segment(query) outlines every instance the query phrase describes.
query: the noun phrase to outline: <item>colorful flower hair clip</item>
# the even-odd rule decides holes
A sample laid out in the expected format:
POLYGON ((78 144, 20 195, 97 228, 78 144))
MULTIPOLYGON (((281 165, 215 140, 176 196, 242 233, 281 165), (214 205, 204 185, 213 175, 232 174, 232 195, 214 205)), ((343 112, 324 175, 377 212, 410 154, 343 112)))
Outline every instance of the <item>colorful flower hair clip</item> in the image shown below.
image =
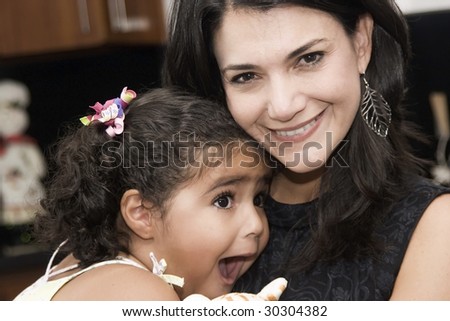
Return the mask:
POLYGON ((95 115, 82 117, 80 120, 85 126, 89 126, 91 124, 95 122, 99 122, 103 123, 109 127, 106 128, 106 132, 109 136, 114 137, 114 136, 122 133, 124 129, 124 121, 125 115, 124 111, 128 105, 137 95, 133 90, 128 90, 127 87, 124 87, 121 93, 120 97, 106 101, 103 105, 98 102, 93 106, 89 106, 96 111, 95 115))

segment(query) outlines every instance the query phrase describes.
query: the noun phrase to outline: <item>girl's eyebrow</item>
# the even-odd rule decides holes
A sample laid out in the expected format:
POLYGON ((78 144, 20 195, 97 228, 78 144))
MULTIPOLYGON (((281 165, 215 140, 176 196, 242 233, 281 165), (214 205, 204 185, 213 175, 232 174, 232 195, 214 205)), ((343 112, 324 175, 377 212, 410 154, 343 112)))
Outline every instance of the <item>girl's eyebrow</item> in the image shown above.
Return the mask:
POLYGON ((250 179, 250 177, 241 175, 237 175, 239 176, 234 176, 228 177, 225 179, 221 179, 217 180, 213 186, 212 185, 211 190, 213 190, 221 188, 227 186, 236 185, 240 183, 241 182, 246 181, 250 179))
MULTIPOLYGON (((323 42, 328 41, 324 38, 319 38, 321 39, 316 39, 312 40, 298 48, 289 53, 285 59, 285 61, 288 61, 293 59, 302 54, 317 44, 321 42, 323 42)), ((252 70, 256 68, 257 68, 257 66, 253 64, 249 64, 245 63, 247 64, 234 64, 228 65, 221 70, 222 75, 223 74, 230 70, 235 71, 252 70)))
POLYGON ((209 185, 208 191, 203 195, 212 194, 215 190, 231 186, 239 185, 240 183, 247 182, 254 180, 256 184, 261 184, 265 185, 270 183, 272 179, 272 172, 267 172, 260 177, 255 180, 255 177, 248 175, 235 175, 229 176, 224 179, 221 177, 216 180, 210 187, 209 185))

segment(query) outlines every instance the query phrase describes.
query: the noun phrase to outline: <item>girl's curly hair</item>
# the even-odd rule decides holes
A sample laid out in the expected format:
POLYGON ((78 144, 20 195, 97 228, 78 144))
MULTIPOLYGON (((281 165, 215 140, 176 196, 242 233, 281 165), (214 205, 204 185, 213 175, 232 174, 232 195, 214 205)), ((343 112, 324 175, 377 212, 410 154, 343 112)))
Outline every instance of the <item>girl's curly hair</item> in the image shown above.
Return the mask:
POLYGON ((124 229, 120 228, 120 203, 123 193, 129 189, 138 189, 143 197, 164 213, 164 207, 171 198, 176 188, 199 173, 190 162, 192 155, 189 148, 207 142, 216 142, 224 146, 229 143, 237 141, 249 141, 254 147, 256 144, 234 121, 226 108, 217 103, 188 94, 176 88, 152 89, 132 102, 126 111, 124 133, 113 138, 106 134, 104 124, 72 127, 69 131, 55 146, 53 174, 47 183, 47 196, 41 201, 42 211, 37 214, 35 222, 35 233, 39 241, 47 243, 54 249, 66 239, 70 240, 61 250, 65 253, 71 253, 85 266, 99 261, 113 258, 121 251, 128 253, 128 237, 124 229))

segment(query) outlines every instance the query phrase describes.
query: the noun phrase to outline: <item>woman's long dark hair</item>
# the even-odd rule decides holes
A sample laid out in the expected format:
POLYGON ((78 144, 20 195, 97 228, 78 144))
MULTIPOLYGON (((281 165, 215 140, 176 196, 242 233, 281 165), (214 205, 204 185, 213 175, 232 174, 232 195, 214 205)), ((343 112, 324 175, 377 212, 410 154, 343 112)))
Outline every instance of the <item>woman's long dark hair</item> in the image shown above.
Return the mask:
POLYGON ((213 52, 213 35, 226 11, 238 8, 253 10, 268 10, 279 5, 299 5, 327 12, 340 22, 349 36, 353 35, 360 17, 368 13, 374 18, 374 28, 372 38, 372 56, 366 72, 366 78, 372 87, 382 94, 392 108, 392 121, 387 139, 378 136, 368 128, 361 117, 356 117, 346 138, 349 142, 339 150, 340 155, 350 166, 329 166, 321 180, 320 193, 317 204, 317 225, 312 238, 303 251, 293 260, 290 269, 294 271, 308 269, 316 262, 333 260, 339 257, 356 257, 362 255, 375 255, 384 246, 374 238, 373 232, 376 226, 389 211, 392 206, 407 190, 407 176, 419 170, 419 162, 408 149, 409 140, 415 135, 405 122, 402 107, 405 91, 405 74, 410 55, 407 23, 393 0, 231 0, 191 0, 175 2, 171 16, 169 36, 163 73, 163 84, 180 86, 199 95, 225 102, 225 96, 218 67, 213 52))
POLYGON ((140 96, 127 107, 123 133, 112 138, 105 132, 106 126, 100 123, 85 127, 78 121, 57 144, 53 160, 54 167, 52 176, 47 185, 47 196, 41 203, 43 209, 37 216, 35 222, 35 230, 39 241, 47 243, 54 249, 67 238, 67 243, 62 249, 64 253, 72 253, 85 266, 100 261, 113 258, 121 251, 128 253, 128 235, 125 228, 121 228, 120 203, 123 193, 129 189, 137 189, 145 199, 162 212, 179 186, 195 176, 197 178, 204 163, 193 163, 193 153, 202 152, 200 145, 206 143, 216 143, 222 146, 238 141, 248 141, 247 147, 258 146, 235 122, 227 110, 217 104, 174 88, 152 90, 140 96))

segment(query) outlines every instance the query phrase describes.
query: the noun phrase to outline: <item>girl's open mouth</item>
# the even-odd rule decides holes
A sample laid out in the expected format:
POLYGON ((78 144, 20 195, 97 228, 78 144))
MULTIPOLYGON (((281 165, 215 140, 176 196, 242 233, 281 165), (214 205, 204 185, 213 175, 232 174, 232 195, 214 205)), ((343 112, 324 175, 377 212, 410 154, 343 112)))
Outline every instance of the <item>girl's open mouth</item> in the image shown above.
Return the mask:
POLYGON ((219 262, 219 270, 222 277, 225 283, 229 285, 233 285, 236 281, 239 276, 239 274, 245 261, 245 257, 241 256, 235 256, 237 257, 232 257, 221 259, 219 262))

